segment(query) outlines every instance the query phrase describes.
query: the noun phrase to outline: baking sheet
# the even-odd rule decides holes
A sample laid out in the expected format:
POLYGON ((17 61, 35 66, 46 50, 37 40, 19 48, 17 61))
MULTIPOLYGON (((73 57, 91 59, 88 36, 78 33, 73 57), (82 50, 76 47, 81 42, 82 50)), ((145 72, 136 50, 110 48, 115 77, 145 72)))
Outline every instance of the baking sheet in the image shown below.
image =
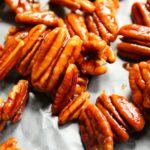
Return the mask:
MULTIPOLYGON (((0 135, 0 143, 8 138, 13 136, 17 138, 19 142, 19 146, 24 150, 82 150, 84 149, 80 138, 78 125, 75 123, 71 123, 61 127, 58 126, 58 117, 51 117, 50 104, 50 98, 44 94, 38 93, 31 90, 30 89, 29 100, 25 109, 22 120, 18 123, 14 125, 10 124, 0 135)), ((91 93, 91 101, 94 103, 98 95, 104 90, 109 94, 115 93, 126 96, 129 98, 131 97, 131 92, 129 87, 128 78, 128 73, 122 66, 125 62, 118 58, 114 64, 108 65, 108 72, 104 75, 96 77, 92 77, 88 89, 91 93)), ((150 128, 148 123, 145 128, 142 132, 137 134, 133 134, 130 139, 127 143, 115 143, 115 150, 150 150, 150 128)), ((14 23, 13 18, 14 17, 11 11, 6 8, 0 7, 0 43, 4 43, 4 37, 7 32, 9 27, 14 23)), ((117 17, 119 25, 120 26, 127 24, 131 22, 130 17, 130 13, 131 5, 137 0, 122 0, 120 3, 120 7, 117 13, 117 17)), ((18 81, 20 77, 16 73, 12 71, 4 81, 0 81, 0 97, 6 99, 8 93, 13 85, 18 81)), ((116 51, 116 45, 119 41, 118 39, 112 44, 112 48, 116 51)), ((45 4, 48 0, 42 0, 42 7, 46 8, 45 4)), ((59 14, 65 11, 63 9, 59 10, 59 14)), ((142 0, 140 1, 146 1, 142 0)))

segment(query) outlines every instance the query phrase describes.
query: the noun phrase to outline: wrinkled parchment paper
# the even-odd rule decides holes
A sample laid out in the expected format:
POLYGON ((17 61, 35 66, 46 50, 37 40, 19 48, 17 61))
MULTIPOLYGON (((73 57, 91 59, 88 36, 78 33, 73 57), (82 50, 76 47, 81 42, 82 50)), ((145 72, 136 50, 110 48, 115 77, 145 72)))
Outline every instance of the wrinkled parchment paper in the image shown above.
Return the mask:
MULTIPOLYGON (((44 94, 35 92, 31 88, 30 93, 29 100, 25 109, 22 120, 18 123, 14 125, 10 124, 0 135, 0 143, 8 138, 13 136, 17 138, 19 142, 19 146, 24 150, 84 150, 80 137, 79 132, 78 125, 75 123, 68 124, 62 127, 58 127, 58 117, 51 117, 50 104, 50 98, 44 94)), ((88 88, 91 93, 91 101, 94 103, 98 95, 104 90, 109 94, 115 93, 126 96, 129 98, 131 97, 131 92, 129 87, 128 78, 128 72, 121 66, 126 62, 117 57, 117 61, 113 64, 108 66, 108 71, 105 75, 94 77, 90 80, 88 88)), ((145 128, 142 132, 137 134, 133 134, 130 139, 127 143, 115 143, 115 150, 150 150, 150 128, 148 123, 145 128)), ((6 8, 0 8, 0 43, 4 43, 4 37, 7 33, 8 29, 14 22, 14 16, 12 12, 6 8)), ((131 5, 137 0, 122 0, 120 3, 120 7, 117 13, 117 17, 119 25, 120 26, 131 23, 130 15, 131 5)), ((4 81, 0 81, 0 97, 6 99, 7 95, 11 88, 20 78, 13 70, 4 81)), ((120 41, 118 40, 112 44, 112 48, 116 51, 116 44, 120 41)), ((47 0, 42 0, 42 7, 46 9, 46 4, 47 0)), ((67 10, 59 9, 58 14, 62 14, 67 10)), ((140 0, 145 1, 147 0, 140 0)))

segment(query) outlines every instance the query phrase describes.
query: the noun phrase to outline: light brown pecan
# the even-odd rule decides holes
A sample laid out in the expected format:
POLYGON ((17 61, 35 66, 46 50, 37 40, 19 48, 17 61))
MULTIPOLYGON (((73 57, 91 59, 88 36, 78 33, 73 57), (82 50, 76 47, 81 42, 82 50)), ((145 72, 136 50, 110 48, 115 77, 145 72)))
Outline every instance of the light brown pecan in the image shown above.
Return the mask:
POLYGON ((17 64, 17 70, 22 76, 26 76, 31 74, 32 67, 37 58, 39 51, 39 47, 45 35, 46 27, 45 25, 41 24, 39 25, 38 25, 34 27, 29 31, 27 36, 24 39, 24 46, 22 48, 22 54, 20 56, 19 60, 17 64))
POLYGON ((32 0, 5 0, 5 3, 16 13, 18 13, 28 11, 35 11, 39 10, 40 5, 38 1, 32 0))
POLYGON ((60 112, 59 117, 59 124, 61 125, 73 120, 78 119, 80 114, 83 108, 84 110, 90 103, 90 101, 88 99, 90 95, 88 92, 84 92, 82 93, 78 96, 76 97, 64 107, 64 109, 60 112))
POLYGON ((80 131, 82 140, 85 146, 85 149, 88 150, 102 149, 103 150, 113 150, 113 135, 109 124, 105 117, 102 113, 102 112, 98 110, 98 109, 95 105, 91 104, 84 109, 82 109, 80 116, 80 131))
POLYGON ((6 141, 1 144, 0 145, 0 150, 21 150, 17 145, 18 142, 17 142, 16 138, 12 137, 6 140, 6 141))
POLYGON ((71 9, 71 10, 75 11, 79 9, 85 12, 92 13, 95 9, 95 7, 93 3, 89 0, 50 0, 51 3, 60 5, 65 6, 71 9))
POLYGON ((103 92, 97 99, 96 104, 96 105, 99 109, 105 116, 110 124, 112 131, 113 131, 115 140, 120 141, 127 141, 129 138, 128 132, 130 132, 134 130, 137 131, 141 131, 143 128, 145 123, 143 118, 138 108, 135 106, 126 98, 125 97, 114 94, 110 96, 107 96, 107 94, 103 92))
POLYGON ((148 3, 136 2, 132 5, 132 15, 131 13, 134 23, 137 24, 142 25, 150 27, 150 14, 149 16, 150 12, 150 4, 147 2, 148 3))
POLYGON ((58 18, 54 12, 52 11, 45 11, 41 10, 43 11, 27 11, 20 13, 17 14, 15 18, 16 21, 21 23, 32 24, 45 24, 45 25, 53 27, 58 26, 58 18))
POLYGON ((96 8, 94 13, 92 14, 88 14, 85 16, 85 20, 87 27, 88 31, 97 34, 99 36, 108 43, 111 42, 112 42, 116 39, 118 31, 118 27, 115 16, 115 9, 114 5, 113 5, 111 0, 96 0, 94 3, 96 8))
POLYGON ((74 63, 75 61, 78 57, 80 53, 81 49, 82 42, 78 36, 74 36, 68 40, 68 34, 66 29, 64 28, 55 28, 54 30, 50 31, 44 39, 42 43, 39 48, 39 55, 33 67, 31 76, 32 84, 35 88, 41 91, 46 92, 51 92, 57 85, 59 81, 67 67, 69 63, 74 63))
POLYGON ((52 105, 52 110, 53 114, 59 114, 60 111, 69 103, 71 99, 74 95, 77 82, 78 75, 78 71, 77 67, 73 64, 70 64, 67 69, 63 79, 57 91, 56 92, 53 104, 52 105))
POLYGON ((150 58, 150 28, 148 27, 143 26, 134 24, 129 24, 131 25, 126 25, 121 28, 119 32, 119 35, 122 35, 122 39, 121 37, 122 42, 118 44, 117 49, 118 47, 118 52, 121 57, 122 55, 124 59, 125 58, 132 59, 136 61, 148 59, 150 58))

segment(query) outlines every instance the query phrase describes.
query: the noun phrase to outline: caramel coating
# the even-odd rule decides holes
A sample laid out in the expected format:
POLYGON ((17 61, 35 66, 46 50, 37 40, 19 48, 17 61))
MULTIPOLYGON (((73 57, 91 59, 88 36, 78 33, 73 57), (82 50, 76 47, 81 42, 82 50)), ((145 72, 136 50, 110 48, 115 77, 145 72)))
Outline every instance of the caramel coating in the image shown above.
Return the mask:
POLYGON ((98 110, 98 108, 92 104, 90 104, 84 109, 82 109, 81 113, 79 119, 80 117, 80 132, 82 140, 85 146, 85 149, 88 150, 100 149, 105 150, 113 150, 113 135, 110 126, 105 117, 102 113, 102 112, 98 110))

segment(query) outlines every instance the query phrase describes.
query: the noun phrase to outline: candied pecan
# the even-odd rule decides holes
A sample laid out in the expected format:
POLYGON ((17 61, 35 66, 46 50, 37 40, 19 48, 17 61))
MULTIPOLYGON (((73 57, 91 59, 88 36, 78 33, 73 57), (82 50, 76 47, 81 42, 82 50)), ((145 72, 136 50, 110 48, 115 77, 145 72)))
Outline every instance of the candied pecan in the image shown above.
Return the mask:
POLYGON ((93 3, 88 0, 51 0, 50 2, 54 4, 56 4, 68 7, 69 8, 74 11, 78 10, 79 9, 84 11, 85 12, 92 13, 95 9, 95 7, 93 3))
POLYGON ((15 123, 19 121, 20 120, 26 103, 28 98, 28 81, 24 80, 19 80, 19 82, 14 86, 13 87, 10 93, 9 94, 6 102, 4 102, 4 104, 1 110, 1 116, 0 116, 2 121, 7 121, 11 120, 11 122, 15 123))
POLYGON ((47 34, 39 48, 39 55, 33 67, 31 76, 32 84, 35 88, 41 91, 46 92, 51 92, 56 87, 59 80, 62 76, 67 67, 69 63, 74 63, 75 61, 78 57, 80 53, 81 49, 82 42, 78 36, 71 37, 68 41, 68 34, 66 29, 64 28, 56 28, 47 34))
POLYGON ((0 60, 0 80, 2 80, 7 74, 15 65, 19 59, 19 58, 21 51, 22 46, 23 48, 24 42, 22 40, 18 39, 19 38, 15 36, 13 37, 8 40, 7 41, 5 45, 3 50, 1 51, 0 60))
POLYGON ((17 22, 29 24, 45 24, 45 25, 53 27, 58 25, 58 18, 54 12, 52 11, 27 11, 25 12, 19 13, 17 14, 15 19, 17 22))
POLYGON ((41 24, 39 25, 38 25, 32 28, 29 32, 27 36, 25 37, 24 42, 24 46, 22 48, 22 54, 20 56, 19 61, 17 65, 17 71, 23 76, 25 76, 30 75, 32 68, 33 65, 37 58, 39 51, 39 49, 38 49, 45 35, 46 27, 45 25, 41 24))
POLYGON ((150 28, 148 27, 143 26, 134 24, 129 24, 131 25, 126 25, 124 26, 120 29, 119 34, 123 36, 121 39, 123 41, 117 45, 119 55, 126 57, 124 58, 132 59, 136 61, 142 60, 149 59, 150 55, 150 28))
POLYGON ((78 71, 77 67, 73 64, 70 64, 67 69, 63 79, 55 95, 54 101, 52 105, 52 110, 53 114, 58 114, 69 102, 73 96, 75 91, 75 89, 77 82, 78 75, 78 71))
POLYGON ((88 92, 84 92, 82 93, 78 96, 76 97, 64 107, 64 109, 60 112, 59 117, 59 124, 61 125, 73 120, 78 119, 80 114, 83 108, 84 110, 90 103, 90 101, 88 99, 90 95, 88 92))
POLYGON ((96 106, 92 104, 90 104, 84 109, 82 109, 79 119, 80 119, 80 129, 81 137, 86 149, 89 150, 101 149, 104 150, 113 150, 113 135, 109 124, 105 117, 102 113, 102 112, 98 110, 96 106))
POLYGON ((0 150, 22 150, 17 146, 17 142, 16 138, 12 137, 8 139, 6 140, 8 141, 6 141, 1 144, 0 145, 0 150))
POLYGON ((130 132, 133 130, 137 131, 141 131, 143 129, 145 122, 144 124, 144 120, 138 108, 137 108, 126 98, 125 97, 114 94, 110 95, 112 96, 107 96, 107 94, 103 92, 97 99, 96 104, 96 105, 99 109, 105 116, 110 124, 112 130, 114 134, 114 138, 118 141, 127 141, 129 138, 128 132, 130 132))
POLYGON ((32 0, 33 1, 29 0, 5 0, 5 3, 16 13, 18 13, 28 11, 35 11, 39 10, 40 5, 38 1, 32 0))
POLYGON ((144 25, 150 27, 150 14, 149 16, 150 12, 150 4, 146 3, 136 2, 132 5, 132 15, 131 13, 134 23, 141 25, 144 25))
POLYGON ((96 0, 94 3, 96 8, 94 13, 92 14, 88 14, 85 16, 85 20, 87 27, 88 31, 97 34, 99 36, 108 43, 111 42, 112 42, 116 39, 118 31, 118 27, 115 16, 115 9, 111 2, 106 0, 96 0))

